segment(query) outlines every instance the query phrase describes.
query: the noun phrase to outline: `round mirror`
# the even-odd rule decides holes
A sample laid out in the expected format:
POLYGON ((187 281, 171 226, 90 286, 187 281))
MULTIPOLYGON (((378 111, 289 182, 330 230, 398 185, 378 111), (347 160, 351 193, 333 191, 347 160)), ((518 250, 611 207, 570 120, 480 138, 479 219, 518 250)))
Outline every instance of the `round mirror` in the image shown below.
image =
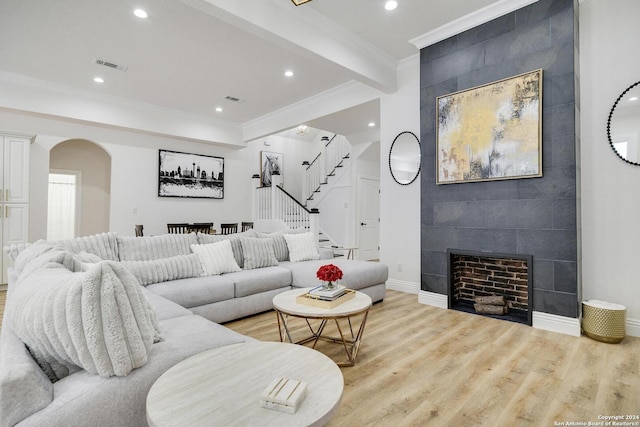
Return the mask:
POLYGON ((640 166, 640 149, 639 145, 640 125, 640 82, 636 82, 624 91, 618 98, 614 104, 609 115, 607 126, 607 133, 610 144, 616 154, 622 159, 631 164, 640 166))
POLYGON ((389 154, 389 166, 391 174, 395 181, 402 185, 409 185, 416 179, 419 174, 421 165, 421 161, 420 144, 419 140, 415 134, 406 130, 397 135, 391 146, 389 154))

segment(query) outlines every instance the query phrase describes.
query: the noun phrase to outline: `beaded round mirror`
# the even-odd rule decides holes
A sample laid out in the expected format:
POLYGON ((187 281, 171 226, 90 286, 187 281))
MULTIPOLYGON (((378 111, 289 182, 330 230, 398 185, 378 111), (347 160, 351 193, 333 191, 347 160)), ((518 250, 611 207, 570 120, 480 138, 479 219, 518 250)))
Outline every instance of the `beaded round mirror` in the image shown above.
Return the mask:
POLYGON ((623 160, 628 163, 635 165, 640 166, 640 81, 628 87, 618 98, 614 104, 610 112, 607 123, 607 132, 609 143, 616 154, 623 160))

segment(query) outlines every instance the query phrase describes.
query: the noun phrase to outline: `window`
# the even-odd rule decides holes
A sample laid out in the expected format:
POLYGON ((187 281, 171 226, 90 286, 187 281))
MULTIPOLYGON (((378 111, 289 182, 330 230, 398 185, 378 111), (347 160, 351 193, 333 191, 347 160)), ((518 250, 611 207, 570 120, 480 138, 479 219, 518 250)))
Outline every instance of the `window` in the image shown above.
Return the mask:
POLYGON ((79 216, 78 212, 79 206, 78 200, 79 196, 79 190, 80 172, 72 171, 53 171, 49 174, 48 193, 48 211, 47 234, 47 240, 55 240, 66 239, 75 237, 79 216))

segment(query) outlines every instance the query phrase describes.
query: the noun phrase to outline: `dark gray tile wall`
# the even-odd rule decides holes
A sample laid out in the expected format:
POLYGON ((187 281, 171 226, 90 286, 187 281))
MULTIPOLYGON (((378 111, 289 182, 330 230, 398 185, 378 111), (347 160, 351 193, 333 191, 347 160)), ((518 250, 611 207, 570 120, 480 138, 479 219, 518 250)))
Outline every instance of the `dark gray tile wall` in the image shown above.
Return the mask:
POLYGON ((421 134, 422 147, 421 200, 421 289, 447 295, 447 271, 446 252, 448 248, 507 253, 529 254, 533 256, 533 310, 574 318, 578 317, 578 260, 576 206, 577 189, 576 174, 576 130, 577 35, 574 0, 541 0, 536 3, 423 49, 421 53, 421 134), (543 68, 543 177, 501 181, 435 185, 436 97, 503 79, 539 68, 543 68))

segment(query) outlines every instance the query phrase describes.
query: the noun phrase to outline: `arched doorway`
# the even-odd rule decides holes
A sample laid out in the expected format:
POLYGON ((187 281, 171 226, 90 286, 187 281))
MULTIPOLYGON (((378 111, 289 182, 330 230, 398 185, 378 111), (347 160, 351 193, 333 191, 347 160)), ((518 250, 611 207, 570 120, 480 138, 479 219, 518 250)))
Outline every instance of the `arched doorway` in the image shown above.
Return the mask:
POLYGON ((49 164, 50 171, 58 175, 57 179, 50 174, 48 228, 53 229, 59 228, 63 230, 65 225, 59 226, 54 222, 59 220, 57 214, 51 210, 56 203, 62 208, 69 207, 70 193, 66 191, 52 194, 52 189, 73 186, 75 209, 73 209, 73 235, 78 236, 90 235, 109 231, 110 213, 111 156, 98 145, 90 141, 82 139, 70 139, 60 143, 51 149, 49 164))

